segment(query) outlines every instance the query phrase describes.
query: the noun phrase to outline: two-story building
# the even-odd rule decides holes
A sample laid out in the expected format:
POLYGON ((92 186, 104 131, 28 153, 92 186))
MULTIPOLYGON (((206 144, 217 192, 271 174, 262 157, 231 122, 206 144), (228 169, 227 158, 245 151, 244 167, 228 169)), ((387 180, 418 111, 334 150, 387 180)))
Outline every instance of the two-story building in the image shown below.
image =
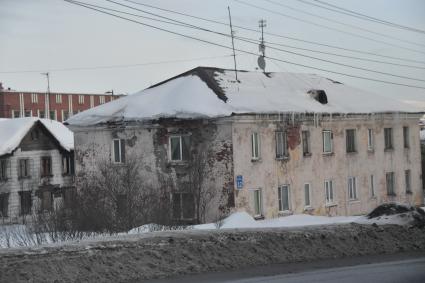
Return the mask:
POLYGON ((18 222, 26 220, 39 211, 52 211, 60 202, 67 201, 66 197, 71 195, 69 190, 74 186, 74 174, 73 133, 61 123, 51 120, 35 118, 17 118, 15 119, 0 119, 0 221, 7 222, 18 222))
POLYGON ((95 170, 99 160, 110 160, 112 166, 127 162, 124 157, 136 156, 141 163, 140 169, 146 182, 161 188, 168 186, 173 219, 190 221, 199 202, 195 202, 193 187, 208 188, 217 194, 209 200, 205 218, 196 221, 215 221, 217 216, 232 209, 245 210, 256 218, 271 218, 294 213, 306 213, 320 215, 354 215, 366 213, 381 203, 398 202, 419 205, 423 203, 419 130, 418 121, 423 112, 397 100, 357 89, 327 78, 312 74, 239 72, 237 82, 233 71, 214 68, 198 67, 137 93, 76 115, 67 121, 75 136, 76 172, 95 170), (203 174, 202 178, 193 178, 193 171, 203 174), (199 159, 206 159, 205 165, 199 164, 199 159), (193 179, 201 183, 194 186, 193 179))

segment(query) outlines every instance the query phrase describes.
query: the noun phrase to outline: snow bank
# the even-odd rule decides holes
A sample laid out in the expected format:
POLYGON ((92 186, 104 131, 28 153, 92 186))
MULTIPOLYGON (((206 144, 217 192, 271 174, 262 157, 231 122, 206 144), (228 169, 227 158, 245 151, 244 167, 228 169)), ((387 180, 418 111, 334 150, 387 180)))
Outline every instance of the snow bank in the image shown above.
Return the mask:
POLYGON ((210 68, 200 67, 145 90, 77 114, 66 121, 69 125, 82 126, 96 124, 120 120, 135 121, 165 117, 187 118, 214 117, 229 116, 234 113, 242 114, 247 113, 364 113, 391 112, 420 112, 424 110, 394 99, 351 87, 314 74, 279 73, 243 72, 238 73, 239 82, 235 82, 234 71, 210 68), (325 90, 329 104, 322 104, 311 97, 307 92, 312 89, 325 90))
POLYGON ((5 154, 9 154, 13 152, 20 143, 24 137, 37 121, 41 121, 41 122, 50 132, 58 141, 62 147, 69 151, 74 148, 74 144, 73 133, 65 126, 61 123, 51 120, 32 117, 22 118, 8 119, 0 120, 0 156, 5 154))

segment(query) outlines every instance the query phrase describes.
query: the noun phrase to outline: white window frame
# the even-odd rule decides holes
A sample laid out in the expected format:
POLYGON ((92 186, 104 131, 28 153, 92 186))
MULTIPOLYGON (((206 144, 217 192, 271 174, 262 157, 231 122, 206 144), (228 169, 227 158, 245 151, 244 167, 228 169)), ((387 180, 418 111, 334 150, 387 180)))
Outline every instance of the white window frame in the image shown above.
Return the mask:
POLYGON ((385 176, 386 180, 386 189, 387 195, 391 196, 395 196, 396 194, 395 189, 396 191, 395 185, 396 187, 395 173, 393 172, 386 172, 385 176), (391 189, 390 187, 391 185, 391 189), (390 177, 392 178, 389 178, 390 177), (390 181, 392 182, 389 182, 390 181), (390 189, 392 190, 389 190, 390 189))
POLYGON ((279 212, 287 212, 292 210, 291 201, 291 191, 290 186, 289 184, 285 184, 278 187, 278 204, 279 212), (288 201, 288 205, 287 209, 283 209, 283 204, 284 206, 283 199, 283 194, 284 188, 288 189, 286 190, 288 195, 287 198, 288 201), (280 194, 280 199, 279 197, 280 194))
POLYGON ((369 178, 370 189, 371 197, 371 198, 375 198, 376 197, 375 186, 375 182, 374 178, 375 179, 373 174, 371 174, 369 178))
POLYGON ((324 181, 325 195, 325 199, 326 205, 330 205, 334 204, 335 197, 335 193, 333 184, 333 180, 329 179, 324 181))
POLYGON ((403 146, 406 150, 407 149, 410 147, 410 139, 409 134, 410 130, 408 126, 403 126, 403 146))
POLYGON ((329 154, 333 153, 333 135, 331 130, 324 130, 322 131, 323 147, 323 153, 325 154, 329 154), (327 150, 327 143, 329 143, 330 150, 327 150), (329 140, 327 142, 327 136, 329 140))
POLYGON ((304 204, 305 208, 310 208, 312 207, 311 202, 312 204, 311 193, 311 184, 309 183, 304 183, 304 204), (307 193, 306 195, 306 190, 308 187, 308 198, 309 202, 307 205, 306 199, 307 193))
POLYGON ((260 188, 256 188, 258 189, 251 189, 252 193, 253 207, 254 217, 262 217, 263 215, 263 202, 262 189, 260 188), (259 200, 257 201, 259 201, 258 205, 259 209, 258 214, 257 212, 255 208, 256 208, 256 194, 258 191, 259 200))
POLYGON ((84 104, 84 95, 78 95, 78 104, 84 104))
POLYGON ((57 104, 61 104, 62 102, 62 95, 60 94, 56 94, 56 102, 57 104))
POLYGON ((311 155, 310 138, 310 131, 308 130, 303 130, 301 136, 302 134, 302 144, 303 156, 309 156, 311 155))
POLYGON ((367 135, 368 145, 368 151, 373 151, 374 149, 374 133, 373 129, 369 128, 368 129, 367 135))
POLYGON ((288 143, 287 140, 287 133, 284 131, 277 131, 275 132, 276 152, 276 158, 279 159, 285 159, 289 157, 288 143), (281 152, 279 155, 279 151, 281 152))
POLYGON ((101 104, 105 104, 105 96, 101 95, 100 97, 99 95, 99 103, 101 104))
POLYGON ((260 151, 260 136, 258 132, 253 132, 251 135, 251 146, 252 160, 259 160, 261 156, 260 151))
POLYGON ((171 135, 169 138, 169 160, 175 162, 183 161, 183 145, 182 136, 180 135, 171 135), (180 159, 173 159, 172 154, 172 139, 179 139, 179 147, 180 159))
POLYGON ((394 133, 393 128, 389 127, 385 128, 384 129, 384 149, 387 150, 393 150, 394 148, 394 133), (388 132, 389 134, 389 141, 388 139, 389 145, 387 142, 387 137, 386 133, 388 132))
POLYGON ((411 176, 411 169, 410 171, 409 169, 404 171, 405 181, 405 192, 408 193, 412 193, 411 176))
POLYGON ((36 93, 31 93, 31 102, 34 104, 38 103, 38 94, 36 93))
MULTIPOLYGON (((122 143, 125 143, 125 140, 123 139, 113 139, 112 142, 112 159, 113 163, 119 164, 123 164, 125 161, 125 156, 123 159, 122 148, 122 143), (118 162, 115 157, 115 141, 118 141, 119 153, 118 155, 119 159, 118 162)), ((124 151, 125 149, 125 144, 124 146, 124 151)))
POLYGON ((357 183, 357 178, 355 177, 349 177, 348 180, 348 194, 349 200, 358 200, 357 183))

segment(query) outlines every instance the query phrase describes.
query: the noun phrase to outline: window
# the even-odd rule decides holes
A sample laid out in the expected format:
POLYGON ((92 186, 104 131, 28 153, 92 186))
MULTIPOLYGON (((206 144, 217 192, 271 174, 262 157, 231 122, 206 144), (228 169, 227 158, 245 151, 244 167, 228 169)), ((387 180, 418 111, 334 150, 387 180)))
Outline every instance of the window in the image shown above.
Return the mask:
POLYGON ((286 158, 289 156, 288 152, 287 137, 286 133, 281 131, 277 131, 275 136, 276 140, 276 158, 280 159, 282 158, 286 158))
POLYGON ((290 189, 289 185, 284 185, 278 188, 278 190, 279 211, 286 211, 290 210, 290 189))
POLYGON ((73 175, 74 173, 74 160, 72 155, 63 155, 62 158, 62 173, 65 175, 73 175))
POLYGON ((12 110, 12 118, 19 118, 20 116, 20 111, 16 110, 12 110))
POLYGON ((262 193, 261 189, 255 189, 252 191, 253 195, 253 199, 254 217, 255 215, 257 217, 262 216, 262 193))
POLYGON ((356 130, 354 129, 349 129, 347 130, 346 131, 346 152, 349 153, 356 152, 356 130))
POLYGON ((8 215, 8 210, 9 194, 7 193, 3 193, 1 194, 0 195, 0 218, 3 217, 7 217, 8 215))
POLYGON ((123 139, 114 139, 113 142, 113 161, 116 163, 125 163, 125 140, 123 139))
POLYGON ((169 140, 170 146, 170 157, 171 161, 179 161, 188 160, 189 158, 190 140, 190 136, 186 135, 181 135, 183 136, 171 136, 169 140))
POLYGON ((41 211, 52 211, 53 207, 53 195, 51 191, 43 191, 41 194, 41 211))
POLYGON ((371 196, 373 199, 376 195, 375 190, 374 178, 374 175, 370 175, 370 188, 371 196))
POLYGON ((21 215, 27 215, 31 213, 32 203, 31 191, 20 191, 19 193, 20 197, 20 201, 21 215))
POLYGON ((409 128, 407 127, 403 127, 403 140, 404 148, 409 148, 409 128))
POLYGON ((47 177, 52 175, 52 166, 51 157, 49 156, 45 157, 41 157, 41 177, 47 177))
POLYGON ((328 130, 324 130, 322 134, 323 134, 323 153, 332 153, 333 148, 332 141, 333 137, 332 132, 328 130))
POLYGON ((57 115, 56 110, 50 110, 49 113, 49 118, 52 120, 57 120, 57 115))
POLYGON ((304 185, 304 191, 305 207, 310 207, 311 205, 311 194, 310 185, 311 184, 307 183, 305 184, 304 185))
POLYGON ((34 104, 38 103, 38 94, 34 93, 32 93, 31 96, 31 102, 34 104))
POLYGON ((302 131, 302 138, 303 154, 304 156, 308 156, 311 155, 310 148, 310 132, 308 131, 302 131))
POLYGON ((395 196, 395 181, 394 172, 390 172, 386 173, 386 181, 387 195, 394 196, 395 196))
POLYGON ((257 132, 253 132, 251 136, 252 152, 252 158, 253 160, 257 160, 261 157, 260 156, 259 135, 257 132))
POLYGON ((195 212, 195 205, 194 198, 193 194, 189 193, 173 193, 172 199, 173 201, 173 217, 174 219, 185 220, 189 220, 194 218, 195 212))
POLYGON ((405 170, 405 185, 406 193, 412 193, 411 186, 411 171, 409 170, 405 170))
POLYGON ((326 204, 332 204, 334 201, 333 180, 325 180, 324 186, 325 186, 326 204))
POLYGON ((352 200, 357 200, 357 193, 356 178, 354 177, 349 177, 348 180, 348 189, 349 199, 352 200))
POLYGON ((30 160, 28 159, 19 159, 19 178, 23 178, 31 176, 30 175, 30 160))
POLYGON ((44 110, 40 110, 39 113, 39 118, 46 118, 45 113, 45 111, 44 110))
POLYGON ((66 121, 69 117, 69 111, 63 110, 62 111, 62 122, 66 121))
POLYGON ((7 160, 5 159, 0 159, 0 181, 6 181, 8 177, 7 170, 7 160))
POLYGON ((79 95, 78 98, 78 104, 84 104, 84 96, 83 95, 79 95))
POLYGON ((374 147, 374 136, 373 129, 368 129, 368 149, 369 151, 373 151, 374 147))
POLYGON ((60 94, 56 94, 56 102, 57 104, 61 104, 62 102, 62 95, 60 94))
POLYGON ((24 116, 27 117, 31 117, 32 115, 32 111, 30 110, 25 110, 24 112, 24 116))
POLYGON ((385 150, 389 150, 393 149, 393 133, 392 128, 384 128, 385 147, 385 150))
POLYGON ((99 102, 100 104, 104 104, 105 102, 105 96, 99 96, 99 102))

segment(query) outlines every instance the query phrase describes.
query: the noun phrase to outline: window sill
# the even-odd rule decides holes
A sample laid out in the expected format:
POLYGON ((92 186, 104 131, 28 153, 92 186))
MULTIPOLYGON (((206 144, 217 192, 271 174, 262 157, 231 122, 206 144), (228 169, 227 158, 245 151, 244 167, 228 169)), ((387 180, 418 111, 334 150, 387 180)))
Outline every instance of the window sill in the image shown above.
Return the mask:
POLYGON ((325 156, 333 156, 334 154, 334 152, 323 152, 322 155, 325 156))
POLYGON ((181 161, 173 160, 175 161, 170 161, 167 163, 171 166, 186 166, 190 163, 188 161, 184 160, 179 160, 181 161))
POLYGON ((394 193, 391 193, 389 194, 386 195, 392 197, 398 196, 394 193))
POLYGON ((334 207, 338 205, 335 203, 327 203, 326 202, 325 207, 334 207))
POLYGON ((261 162, 261 158, 251 158, 251 162, 261 162))
POLYGON ((280 211, 278 212, 278 216, 288 216, 293 214, 293 211, 289 210, 283 210, 285 211, 280 211))
POLYGON ((374 154, 375 150, 374 152, 374 149, 369 149, 367 150, 368 154, 374 154))
POLYGON ((358 199, 351 199, 350 198, 349 203, 352 204, 360 203, 360 200, 358 199))
POLYGON ((31 179, 31 176, 20 176, 19 178, 18 176, 18 180, 31 179))
POLYGON ((311 206, 305 206, 303 210, 306 211, 311 211, 315 209, 311 206))
POLYGON ((263 220, 265 217, 262 215, 257 215, 253 217, 255 220, 263 220))
POLYGON ((306 157, 311 157, 312 155, 312 153, 308 153, 310 152, 306 153, 303 153, 303 156, 306 157))
POLYGON ((48 174, 50 175, 41 175, 40 177, 41 179, 46 178, 52 178, 53 176, 53 174, 48 174))
POLYGON ((414 193, 411 191, 406 191, 406 195, 412 195, 414 193))
POLYGON ((276 157, 275 159, 278 161, 287 161, 291 158, 288 156, 284 156, 282 157, 276 157))
POLYGON ((359 152, 355 151, 349 151, 351 152, 346 152, 347 155, 355 155, 359 152))
POLYGON ((375 196, 371 196, 370 199, 373 200, 377 200, 377 197, 375 196))
POLYGON ((394 148, 386 148, 385 147, 384 152, 393 152, 394 150, 394 148))

